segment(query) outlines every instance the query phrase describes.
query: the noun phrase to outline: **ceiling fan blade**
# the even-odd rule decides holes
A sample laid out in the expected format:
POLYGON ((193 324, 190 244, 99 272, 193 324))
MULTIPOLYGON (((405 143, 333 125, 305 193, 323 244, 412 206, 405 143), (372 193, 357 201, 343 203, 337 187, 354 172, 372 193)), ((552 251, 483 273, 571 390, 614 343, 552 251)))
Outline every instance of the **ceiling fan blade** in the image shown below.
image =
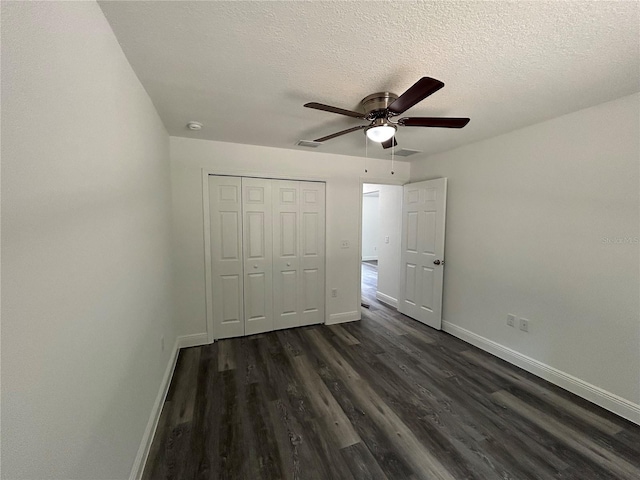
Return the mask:
POLYGON ((389 105, 388 110, 393 113, 398 114, 402 113, 434 93, 444 86, 444 83, 438 80, 428 77, 423 77, 393 102, 389 105))
POLYGON ((364 119, 364 114, 357 112, 339 108, 314 102, 311 102, 304 105, 304 107, 311 108, 315 109, 329 112, 349 116, 355 118, 364 119))
POLYGON ((407 118, 402 118, 398 120, 398 124, 405 126, 428 127, 455 128, 462 128, 468 124, 470 120, 469 118, 457 118, 435 117, 409 117, 407 118))
POLYGON ((381 142, 383 149, 387 149, 392 147, 393 146, 397 146, 397 142, 395 136, 390 139, 384 142, 381 142))
POLYGON ((322 142, 353 132, 363 129, 368 127, 368 125, 361 125, 356 127, 355 127, 338 132, 315 140, 313 141, 317 142, 322 142))

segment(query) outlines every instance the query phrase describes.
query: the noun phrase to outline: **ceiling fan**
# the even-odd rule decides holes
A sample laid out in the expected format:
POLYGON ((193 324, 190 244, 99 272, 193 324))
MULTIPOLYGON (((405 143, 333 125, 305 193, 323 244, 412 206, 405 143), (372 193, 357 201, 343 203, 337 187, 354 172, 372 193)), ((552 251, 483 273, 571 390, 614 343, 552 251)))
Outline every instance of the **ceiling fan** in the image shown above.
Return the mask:
POLYGON ((347 116, 370 122, 369 125, 360 125, 314 140, 316 142, 323 142, 355 131, 364 130, 368 138, 379 143, 386 149, 396 145, 395 135, 398 126, 419 127, 462 128, 469 123, 470 118, 434 117, 403 117, 394 122, 392 118, 400 115, 444 86, 444 82, 428 77, 423 77, 400 96, 387 92, 378 92, 365 97, 361 102, 364 113, 344 109, 314 102, 305 104, 304 107, 311 108, 347 116))

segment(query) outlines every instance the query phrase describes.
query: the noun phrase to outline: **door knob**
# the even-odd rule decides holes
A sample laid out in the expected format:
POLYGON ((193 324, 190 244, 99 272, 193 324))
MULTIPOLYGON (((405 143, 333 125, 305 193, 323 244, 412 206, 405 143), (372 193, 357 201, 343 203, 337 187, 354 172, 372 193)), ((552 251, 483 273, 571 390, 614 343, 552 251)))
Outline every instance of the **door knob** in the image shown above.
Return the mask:
POLYGON ((444 264, 444 261, 441 262, 439 259, 435 259, 433 263, 436 265, 439 265, 444 264))

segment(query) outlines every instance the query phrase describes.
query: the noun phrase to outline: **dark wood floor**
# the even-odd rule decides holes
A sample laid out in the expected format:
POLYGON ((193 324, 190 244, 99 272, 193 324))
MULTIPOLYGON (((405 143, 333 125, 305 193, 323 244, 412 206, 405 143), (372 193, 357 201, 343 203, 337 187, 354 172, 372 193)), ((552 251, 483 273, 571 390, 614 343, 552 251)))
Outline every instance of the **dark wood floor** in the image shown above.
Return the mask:
POLYGON ((363 321, 337 326, 314 326, 222 341, 181 351, 144 474, 144 479, 299 479, 303 480, 374 479, 640 479, 640 428, 616 416, 442 332, 433 331, 375 300, 375 268, 363 265, 364 296, 371 309, 363 311, 363 321))

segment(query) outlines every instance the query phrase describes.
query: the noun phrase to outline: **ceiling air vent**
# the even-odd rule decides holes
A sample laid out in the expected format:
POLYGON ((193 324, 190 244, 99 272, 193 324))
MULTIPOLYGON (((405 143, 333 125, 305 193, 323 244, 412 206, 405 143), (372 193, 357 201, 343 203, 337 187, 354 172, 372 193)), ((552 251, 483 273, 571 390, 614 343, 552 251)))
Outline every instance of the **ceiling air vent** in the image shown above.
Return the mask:
POLYGON ((419 153, 423 153, 421 152, 422 151, 409 149, 402 148, 396 151, 395 150, 394 155, 400 157, 406 157, 419 153))
POLYGON ((299 146, 311 148, 316 148, 321 145, 322 145, 322 142, 311 141, 307 140, 299 140, 296 145, 299 146))

